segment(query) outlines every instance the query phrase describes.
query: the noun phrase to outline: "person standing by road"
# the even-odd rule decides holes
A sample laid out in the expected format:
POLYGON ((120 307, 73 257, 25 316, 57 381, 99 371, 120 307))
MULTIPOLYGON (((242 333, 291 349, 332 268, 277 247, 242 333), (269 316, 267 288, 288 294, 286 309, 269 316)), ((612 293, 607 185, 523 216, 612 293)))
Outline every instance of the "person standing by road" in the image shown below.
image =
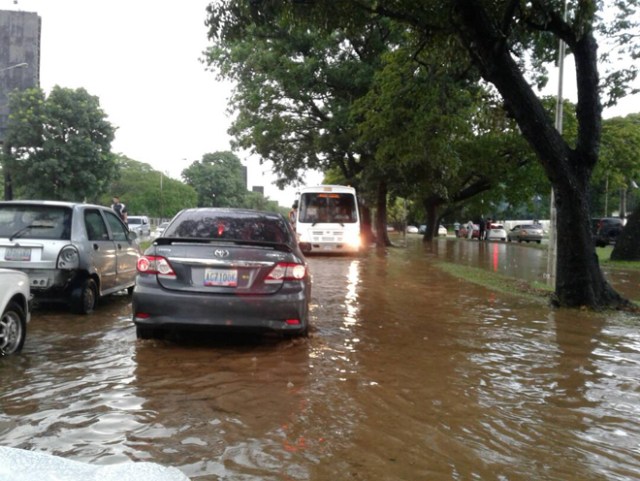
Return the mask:
POLYGON ((486 225, 485 220, 482 216, 479 221, 479 240, 483 240, 485 239, 485 235, 486 225))
POLYGON ((473 222, 471 220, 467 223, 466 228, 467 226, 467 239, 470 240, 471 240, 473 236, 474 226, 473 222))
POLYGON ((289 212, 288 216, 291 224, 295 231, 297 216, 298 202, 299 201, 295 200, 290 211, 289 212))
POLYGON ((117 214, 126 225, 127 222, 127 210, 125 204, 121 203, 119 197, 114 195, 113 200, 112 198, 113 203, 111 207, 117 214))

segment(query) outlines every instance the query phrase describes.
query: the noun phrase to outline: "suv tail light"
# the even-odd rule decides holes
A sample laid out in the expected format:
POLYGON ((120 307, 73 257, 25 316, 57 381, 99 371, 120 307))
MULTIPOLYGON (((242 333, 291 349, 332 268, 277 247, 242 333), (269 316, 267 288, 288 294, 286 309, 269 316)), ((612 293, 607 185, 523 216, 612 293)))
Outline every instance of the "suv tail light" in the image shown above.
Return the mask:
POLYGON ((289 263, 278 263, 265 278, 265 283, 273 284, 274 283, 281 283, 285 281, 296 281, 304 279, 306 275, 306 268, 303 264, 289 263))
POLYGON ((165 276, 176 276, 176 275, 167 259, 161 256, 141 256, 137 262, 137 269, 139 273, 146 274, 153 274, 165 276))

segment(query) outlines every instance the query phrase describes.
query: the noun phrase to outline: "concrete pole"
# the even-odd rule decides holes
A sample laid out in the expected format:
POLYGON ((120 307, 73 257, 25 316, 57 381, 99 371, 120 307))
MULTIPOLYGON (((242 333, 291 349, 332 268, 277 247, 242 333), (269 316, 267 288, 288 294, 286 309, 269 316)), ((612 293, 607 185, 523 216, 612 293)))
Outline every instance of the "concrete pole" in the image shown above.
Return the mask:
MULTIPOLYGON (((552 187, 550 199, 550 221, 547 271, 548 277, 548 284, 555 289, 557 272, 557 214, 555 204, 555 194, 552 187)), ((558 91, 556 103, 555 122, 555 126, 559 133, 562 134, 563 128, 563 90, 564 62, 566 47, 564 40, 560 40, 559 44, 558 63, 559 74, 558 83, 558 91)), ((567 16, 567 2, 565 0, 563 17, 566 22, 567 16)))

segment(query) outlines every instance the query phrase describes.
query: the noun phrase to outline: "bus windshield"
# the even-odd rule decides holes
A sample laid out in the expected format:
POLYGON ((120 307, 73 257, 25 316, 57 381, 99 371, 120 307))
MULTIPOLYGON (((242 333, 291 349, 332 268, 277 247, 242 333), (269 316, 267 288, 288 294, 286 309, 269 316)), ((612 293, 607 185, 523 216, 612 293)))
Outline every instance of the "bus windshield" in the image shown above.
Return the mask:
POLYGON ((357 213, 357 208, 354 195, 347 193, 325 192, 313 192, 311 193, 303 193, 300 198, 299 215, 298 222, 307 223, 354 223, 358 222, 357 213))

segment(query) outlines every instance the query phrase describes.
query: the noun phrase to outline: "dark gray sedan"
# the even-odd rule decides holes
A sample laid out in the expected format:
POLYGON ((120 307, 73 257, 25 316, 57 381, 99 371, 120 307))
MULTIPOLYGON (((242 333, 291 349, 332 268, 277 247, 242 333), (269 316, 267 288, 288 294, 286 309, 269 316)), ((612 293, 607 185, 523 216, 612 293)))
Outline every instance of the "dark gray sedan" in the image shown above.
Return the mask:
POLYGON ((185 210, 176 215, 161 237, 157 238, 138 261, 138 275, 133 295, 133 318, 138 338, 154 338, 171 329, 183 329, 274 331, 289 336, 308 334, 308 317, 311 282, 305 258, 299 248, 290 223, 280 214, 240 209, 199 208, 185 210))

